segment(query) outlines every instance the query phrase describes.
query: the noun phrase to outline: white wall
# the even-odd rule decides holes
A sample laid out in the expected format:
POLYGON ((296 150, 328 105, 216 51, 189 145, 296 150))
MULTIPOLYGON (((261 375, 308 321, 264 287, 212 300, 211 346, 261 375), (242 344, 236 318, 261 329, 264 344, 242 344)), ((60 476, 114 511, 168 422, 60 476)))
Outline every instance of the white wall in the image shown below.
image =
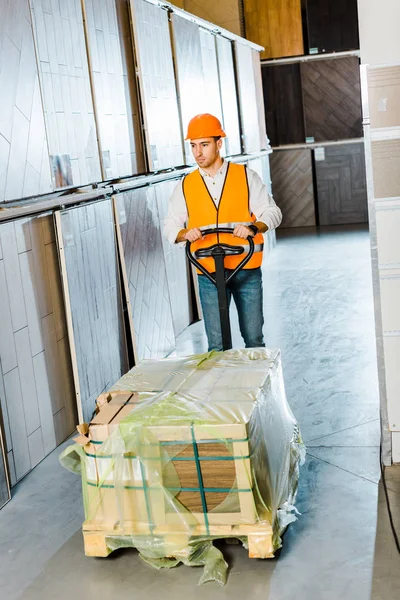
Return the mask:
MULTIPOLYGON (((370 222, 372 266, 374 282, 375 308, 380 386, 384 461, 386 465, 391 461, 400 463, 400 379, 398 374, 400 361, 400 240, 398 233, 392 233, 395 222, 400 220, 400 194, 398 185, 392 185, 393 190, 387 198, 382 198, 377 188, 378 177, 382 180, 382 167, 371 151, 371 140, 379 140, 389 151, 390 142, 383 140, 400 140, 400 123, 394 104, 400 104, 400 91, 395 93, 399 96, 383 103, 385 113, 387 104, 387 119, 392 128, 371 128, 368 98, 368 68, 362 66, 364 122, 370 222)), ((380 65, 375 71, 375 79, 379 77, 382 90, 386 88, 385 97, 389 85, 393 94, 393 74, 397 75, 399 71, 387 70, 384 65, 400 65, 400 0, 358 0, 360 29, 361 63, 365 65, 380 65)), ((400 161, 392 153, 385 165, 385 176, 383 180, 395 182, 400 168, 400 161)))

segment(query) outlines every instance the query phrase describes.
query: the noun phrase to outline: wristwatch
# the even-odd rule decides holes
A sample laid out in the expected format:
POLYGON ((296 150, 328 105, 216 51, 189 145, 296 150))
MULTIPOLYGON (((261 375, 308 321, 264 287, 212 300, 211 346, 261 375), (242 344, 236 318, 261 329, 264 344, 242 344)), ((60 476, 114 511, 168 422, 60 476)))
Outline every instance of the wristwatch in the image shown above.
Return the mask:
POLYGON ((258 233, 258 229, 256 225, 254 224, 250 225, 248 227, 254 234, 255 235, 259 234, 258 233))

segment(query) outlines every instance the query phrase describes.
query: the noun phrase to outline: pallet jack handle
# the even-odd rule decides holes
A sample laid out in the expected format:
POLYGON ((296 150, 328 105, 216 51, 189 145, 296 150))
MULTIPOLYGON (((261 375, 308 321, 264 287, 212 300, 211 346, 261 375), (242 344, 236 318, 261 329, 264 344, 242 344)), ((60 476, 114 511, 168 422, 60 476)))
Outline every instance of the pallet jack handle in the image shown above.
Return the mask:
MULTIPOLYGON (((186 245, 186 253, 190 262, 198 269, 217 287, 221 329, 223 345, 223 350, 228 350, 232 348, 232 340, 229 313, 229 308, 227 292, 227 284, 249 261, 253 255, 254 251, 254 242, 252 236, 248 236, 249 248, 248 252, 240 263, 233 271, 228 274, 225 273, 224 260, 226 256, 234 256, 244 254, 245 250, 242 246, 236 246, 224 243, 218 243, 206 248, 201 248, 193 253, 191 250, 191 242, 188 241, 186 245), (209 273, 197 259, 209 257, 214 258, 215 264, 215 273, 209 273)), ((207 229, 202 232, 203 236, 211 234, 228 233, 233 234, 234 229, 226 227, 207 229)))

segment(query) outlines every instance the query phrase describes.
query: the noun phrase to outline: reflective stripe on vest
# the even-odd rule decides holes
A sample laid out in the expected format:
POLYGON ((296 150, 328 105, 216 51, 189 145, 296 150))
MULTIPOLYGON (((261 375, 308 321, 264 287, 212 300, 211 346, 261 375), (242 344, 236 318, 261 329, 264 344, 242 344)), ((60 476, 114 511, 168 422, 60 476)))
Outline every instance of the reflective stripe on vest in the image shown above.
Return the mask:
MULTIPOLYGON (((198 169, 185 177, 182 186, 188 213, 187 229, 197 228, 204 230, 209 228, 228 227, 234 227, 238 224, 250 225, 256 221, 256 217, 250 212, 249 203, 249 191, 246 166, 229 163, 218 208, 216 206, 198 169)), ((207 248, 219 242, 244 247, 249 247, 242 238, 234 237, 230 234, 221 233, 208 235, 192 244, 191 249, 193 253, 200 248, 207 248)), ((253 239, 255 246, 254 254, 244 269, 253 269, 261 266, 263 253, 263 235, 259 232, 253 239)), ((226 257, 224 263, 226 269, 234 269, 243 259, 244 254, 226 257)), ((214 259, 210 257, 198 261, 210 272, 215 272, 215 266, 214 259)))

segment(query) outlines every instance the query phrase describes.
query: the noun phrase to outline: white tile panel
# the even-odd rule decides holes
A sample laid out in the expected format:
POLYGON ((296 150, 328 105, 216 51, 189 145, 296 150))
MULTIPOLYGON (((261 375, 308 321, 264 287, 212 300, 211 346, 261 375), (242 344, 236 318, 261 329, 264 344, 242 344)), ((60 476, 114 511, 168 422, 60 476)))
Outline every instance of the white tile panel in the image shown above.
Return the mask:
POLYGON ((381 295, 382 320, 384 336, 387 333, 400 332, 400 273, 396 275, 381 275, 380 279, 381 295))
POLYGON ((257 99, 252 50, 249 46, 237 41, 235 43, 235 52, 239 100, 241 119, 244 152, 249 153, 260 150, 260 133, 258 115, 257 99))
POLYGON ((379 268, 400 268, 400 238, 399 234, 400 228, 400 204, 391 208, 387 207, 381 209, 376 204, 376 222, 378 249, 379 268))
POLYGON ((385 374, 386 382, 386 387, 388 406, 389 426, 392 431, 400 431, 400 371, 399 367, 400 363, 400 335, 398 336, 384 336, 384 343, 385 374))

